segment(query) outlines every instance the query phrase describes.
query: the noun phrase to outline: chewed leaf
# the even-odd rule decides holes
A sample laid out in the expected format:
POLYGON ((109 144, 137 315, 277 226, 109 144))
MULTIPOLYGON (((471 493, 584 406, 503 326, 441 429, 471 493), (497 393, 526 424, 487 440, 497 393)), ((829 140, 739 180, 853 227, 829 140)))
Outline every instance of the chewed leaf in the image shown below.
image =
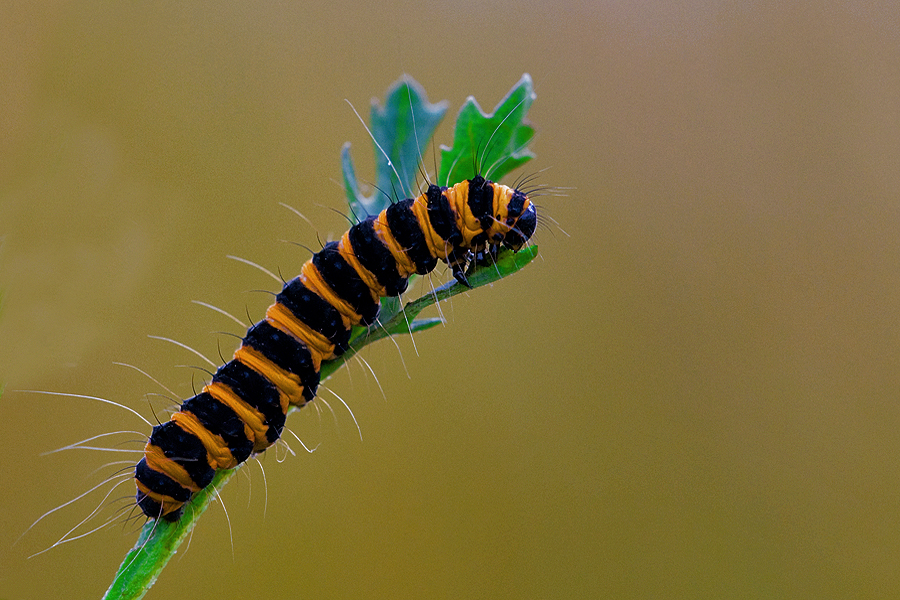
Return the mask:
POLYGON ((452 185, 480 174, 489 180, 498 181, 506 174, 529 161, 534 155, 528 147, 534 135, 534 129, 525 120, 525 116, 536 97, 530 75, 525 74, 490 114, 485 114, 473 97, 469 97, 457 117, 452 147, 441 146, 441 163, 438 181, 442 185, 452 185))
POLYGON ((392 199, 416 196, 415 183, 421 159, 437 127, 447 110, 448 102, 430 103, 422 86, 409 76, 402 76, 388 91, 383 107, 374 98, 371 108, 371 133, 374 138, 377 190, 373 197, 366 197, 359 191, 348 144, 342 149, 343 178, 351 209, 359 221, 367 215, 377 214, 389 205, 392 199))

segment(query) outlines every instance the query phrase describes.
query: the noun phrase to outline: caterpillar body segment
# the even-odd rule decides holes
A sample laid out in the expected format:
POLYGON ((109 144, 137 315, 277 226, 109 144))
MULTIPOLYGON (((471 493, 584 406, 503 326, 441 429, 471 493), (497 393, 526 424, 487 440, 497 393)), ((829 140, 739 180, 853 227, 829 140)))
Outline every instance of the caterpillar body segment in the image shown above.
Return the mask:
POLYGON ((302 266, 299 276, 286 283, 262 321, 251 326, 231 361, 219 368, 201 392, 185 401, 169 421, 154 427, 143 456, 135 468, 137 504, 148 518, 178 519, 182 505, 211 482, 217 469, 233 468, 280 439, 289 407, 308 404, 316 395, 322 361, 336 358, 347 350, 352 325, 370 325, 376 321, 382 297, 397 296, 406 291, 410 275, 431 273, 439 261, 447 263, 459 283, 467 285, 466 271, 473 265, 490 260, 503 245, 517 252, 534 234, 537 222, 535 206, 524 192, 477 177, 450 187, 431 186, 417 198, 397 201, 380 213, 352 226, 338 241, 330 242, 302 266))

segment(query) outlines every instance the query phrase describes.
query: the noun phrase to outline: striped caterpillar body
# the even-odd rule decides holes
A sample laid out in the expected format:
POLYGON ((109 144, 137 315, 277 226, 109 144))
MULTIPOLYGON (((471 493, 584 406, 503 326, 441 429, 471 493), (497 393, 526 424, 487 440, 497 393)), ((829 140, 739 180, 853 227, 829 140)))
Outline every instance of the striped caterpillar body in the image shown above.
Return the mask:
POLYGON ((148 517, 178 520, 183 504, 212 481, 216 470, 233 468, 275 443, 281 436, 289 406, 303 406, 316 396, 322 360, 334 359, 348 349, 351 325, 370 325, 377 320, 381 297, 398 296, 406 290, 410 275, 431 273, 439 260, 449 265, 456 280, 466 286, 469 265, 491 261, 501 246, 518 252, 533 235, 537 222, 535 206, 524 192, 478 177, 449 187, 430 186, 420 197, 395 202, 385 210, 351 227, 338 241, 328 243, 301 267, 300 275, 285 284, 263 320, 251 326, 231 361, 220 367, 200 393, 184 401, 168 422, 155 426, 135 471, 137 504, 148 517))

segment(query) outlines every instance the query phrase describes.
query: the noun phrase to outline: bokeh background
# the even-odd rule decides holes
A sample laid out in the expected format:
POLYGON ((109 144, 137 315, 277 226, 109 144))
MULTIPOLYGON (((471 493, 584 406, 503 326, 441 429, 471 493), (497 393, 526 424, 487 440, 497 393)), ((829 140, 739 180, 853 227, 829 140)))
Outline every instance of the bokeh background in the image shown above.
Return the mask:
POLYGON ((122 401, 150 418, 168 405, 153 382, 113 361, 136 364, 185 397, 204 380, 196 358, 147 334, 172 337, 213 356, 232 352, 237 326, 191 299, 259 318, 270 299, 271 279, 225 256, 239 255, 291 277, 307 257, 309 248, 344 231, 338 150, 351 140, 361 177, 372 180, 371 143, 344 98, 362 110, 404 71, 423 83, 431 99, 452 102, 436 142, 449 142, 452 116, 470 93, 490 109, 526 71, 535 79, 536 159, 526 168, 568 195, 541 197, 541 210, 558 222, 539 230, 540 259, 517 276, 443 306, 448 325, 395 346, 385 341, 364 352, 387 396, 357 363, 328 382, 351 405, 363 433, 333 398, 337 418, 307 410, 288 423, 317 452, 264 456, 267 490, 256 464, 223 491, 230 521, 214 506, 150 593, 149 598, 900 598, 900 14, 890 2, 496 2, 122 3, 82 2, 3 3, 0 13, 0 382, 0 598, 100 597, 136 536, 133 526, 116 526, 33 558, 91 511, 90 501, 54 513, 12 545, 38 516, 100 482, 108 455, 84 452, 40 454, 98 433, 147 427, 124 411, 90 401, 19 393, 28 389, 90 394, 122 401), (292 216, 279 202, 301 209, 315 228, 292 216))

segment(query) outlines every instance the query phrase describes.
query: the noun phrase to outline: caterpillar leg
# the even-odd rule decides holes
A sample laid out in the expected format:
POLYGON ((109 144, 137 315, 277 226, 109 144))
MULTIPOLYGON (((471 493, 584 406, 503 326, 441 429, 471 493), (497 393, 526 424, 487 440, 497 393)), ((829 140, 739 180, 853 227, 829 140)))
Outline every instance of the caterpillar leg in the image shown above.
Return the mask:
POLYGON ((468 282, 467 276, 467 272, 470 272, 471 270, 460 265, 454 265, 453 270, 453 275, 457 282, 466 287, 472 289, 473 286, 468 282))
POLYGON ((496 264, 499 250, 499 245, 492 245, 474 252, 468 251, 456 258, 451 264, 452 272, 455 279, 461 284, 471 289, 472 287, 467 278, 474 270, 477 266, 488 266, 496 264))

